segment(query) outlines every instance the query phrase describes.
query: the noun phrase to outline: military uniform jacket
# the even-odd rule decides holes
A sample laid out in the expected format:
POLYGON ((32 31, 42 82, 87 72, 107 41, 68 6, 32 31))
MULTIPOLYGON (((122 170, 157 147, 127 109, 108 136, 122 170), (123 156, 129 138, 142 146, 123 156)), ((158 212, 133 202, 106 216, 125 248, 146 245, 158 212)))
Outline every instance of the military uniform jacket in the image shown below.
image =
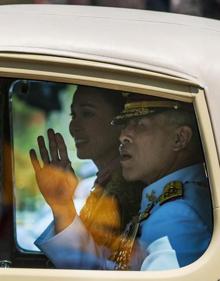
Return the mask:
MULTIPOLYGON (((140 222, 139 228, 133 250, 130 259, 129 270, 163 270, 181 267, 191 263, 199 258, 205 251, 210 243, 212 231, 212 210, 210 193, 203 165, 198 164, 177 171, 164 177, 145 188, 143 192, 140 213, 144 217, 140 222), (164 196, 164 190, 170 190, 169 187, 174 182, 181 183, 183 193, 172 196, 164 196), (146 210, 150 213, 145 216, 146 210), (149 210, 149 204, 153 205, 149 210)), ((92 237, 88 232, 79 217, 76 217, 71 225, 59 234, 54 235, 53 222, 38 239, 35 244, 45 253, 58 268, 104 269, 114 269, 114 263, 107 258, 111 255, 106 248, 101 246, 96 245, 92 237)))
POLYGON ((149 245, 161 238, 166 237, 170 247, 175 251, 178 263, 180 267, 188 265, 199 258, 205 251, 210 243, 212 231, 212 210, 210 192, 203 165, 194 165, 189 167, 179 170, 155 182, 144 189, 141 204, 141 213, 143 214, 151 202, 155 200, 156 203, 150 212, 150 215, 140 223, 139 236, 139 241, 140 247, 144 253, 141 259, 137 253, 134 253, 133 260, 133 268, 140 268, 144 270, 155 269, 153 264, 149 262, 150 258, 147 254, 147 249, 149 245), (182 196, 178 191, 170 192, 175 184, 182 184, 182 196), (166 194, 165 190, 169 192, 166 194))

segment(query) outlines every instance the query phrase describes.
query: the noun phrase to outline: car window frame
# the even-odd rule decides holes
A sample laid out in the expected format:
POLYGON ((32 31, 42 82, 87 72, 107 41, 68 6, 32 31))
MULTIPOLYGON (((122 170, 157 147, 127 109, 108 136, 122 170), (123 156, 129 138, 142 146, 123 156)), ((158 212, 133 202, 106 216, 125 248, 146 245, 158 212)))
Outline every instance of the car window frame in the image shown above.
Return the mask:
MULTIPOLYGON (((11 78, 29 79, 67 83, 94 86, 143 94, 148 94, 164 98, 170 98, 181 101, 193 103, 198 123, 206 161, 213 201, 213 210, 215 226, 212 242, 204 255, 198 260, 189 266, 176 270, 162 272, 144 272, 138 273, 147 280, 162 280, 167 278, 171 280, 187 280, 187 276, 195 280, 198 276, 202 276, 200 272, 201 267, 208 269, 211 266, 210 257, 214 255, 216 262, 220 255, 216 251, 215 245, 219 243, 216 233, 220 234, 220 225, 217 221, 220 214, 219 208, 220 204, 220 193, 217 188, 220 182, 220 176, 218 176, 219 163, 215 140, 205 96, 205 91, 198 85, 194 82, 185 79, 159 73, 117 65, 103 63, 62 57, 48 56, 28 54, 2 53, 0 56, 0 77, 11 78)), ((67 280, 69 276, 81 276, 86 279, 90 277, 83 271, 68 271, 59 270, 59 275, 67 280)), ((136 280, 136 273, 117 272, 110 272, 109 279, 114 279, 116 275, 131 280, 136 280)), ((96 280, 106 279, 106 275, 102 272, 98 271, 96 276, 96 280)), ((54 276, 53 269, 48 276, 48 280, 54 276)))

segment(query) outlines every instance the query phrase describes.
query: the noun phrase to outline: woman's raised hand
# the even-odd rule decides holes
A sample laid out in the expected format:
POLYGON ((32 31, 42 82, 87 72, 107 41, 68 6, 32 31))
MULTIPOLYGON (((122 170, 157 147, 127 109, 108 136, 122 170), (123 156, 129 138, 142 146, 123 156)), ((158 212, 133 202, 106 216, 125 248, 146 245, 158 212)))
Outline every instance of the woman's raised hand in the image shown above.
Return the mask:
POLYGON ((30 156, 33 167, 35 172, 37 183, 42 194, 47 202, 51 208, 54 216, 55 222, 56 231, 59 232, 61 231, 70 224, 75 216, 76 212, 75 207, 73 202, 73 198, 74 192, 78 182, 73 169, 72 169, 70 160, 69 160, 67 152, 67 148, 63 138, 60 133, 55 133, 53 129, 48 129, 48 138, 49 148, 46 147, 45 140, 43 136, 39 136, 37 140, 41 158, 42 162, 42 166, 40 162, 37 157, 36 151, 33 149, 30 150, 30 156))

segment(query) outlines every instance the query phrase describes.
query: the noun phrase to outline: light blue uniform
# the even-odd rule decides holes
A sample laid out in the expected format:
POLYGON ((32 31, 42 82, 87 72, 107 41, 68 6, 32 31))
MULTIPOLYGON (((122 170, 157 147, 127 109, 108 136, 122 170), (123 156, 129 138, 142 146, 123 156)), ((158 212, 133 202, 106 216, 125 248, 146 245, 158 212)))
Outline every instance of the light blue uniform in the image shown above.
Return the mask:
MULTIPOLYGON (((137 242, 137 246, 132 254, 130 266, 130 270, 163 270, 181 267, 191 263, 199 258, 205 251, 210 243, 212 232, 212 210, 210 193, 203 165, 198 164, 177 171, 155 182, 144 189, 142 197, 141 208, 141 213, 145 210, 149 201, 147 195, 153 194, 158 198, 163 192, 165 186, 172 181, 179 181, 183 183, 183 197, 166 202, 162 206, 158 203, 152 208, 150 216, 141 222, 137 242)), ((114 262, 107 260, 110 254, 107 248, 96 245, 90 234, 87 231, 79 217, 76 217, 71 225, 59 234, 54 236, 53 223, 49 226, 43 234, 39 237, 35 243, 50 259, 58 268, 100 269, 114 269, 114 262)))
MULTIPOLYGON (((149 202, 147 195, 153 194, 158 198, 163 192, 164 187, 171 182, 175 181, 179 181, 183 183, 183 197, 169 202, 165 202, 162 206, 158 202, 153 209, 149 217, 140 224, 140 234, 139 239, 142 249, 146 248, 153 242, 163 237, 167 237, 171 247, 175 250, 178 262, 180 267, 187 265, 198 259, 204 252, 207 248, 210 242, 212 233, 212 209, 210 191, 204 171, 203 165, 195 165, 177 171, 155 182, 144 189, 142 198, 141 211, 143 212, 149 202)), ((147 265, 141 269, 147 269, 147 265)))

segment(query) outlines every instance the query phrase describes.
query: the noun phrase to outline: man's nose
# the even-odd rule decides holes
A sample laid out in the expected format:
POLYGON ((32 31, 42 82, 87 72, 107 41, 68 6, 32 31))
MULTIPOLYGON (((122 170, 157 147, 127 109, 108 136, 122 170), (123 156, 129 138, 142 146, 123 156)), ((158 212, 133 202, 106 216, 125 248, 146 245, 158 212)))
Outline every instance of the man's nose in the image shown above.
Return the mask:
POLYGON ((129 144, 127 143, 132 143, 132 135, 131 133, 128 129, 124 128, 126 129, 122 129, 120 135, 119 139, 122 144, 127 144, 125 143, 129 144))

